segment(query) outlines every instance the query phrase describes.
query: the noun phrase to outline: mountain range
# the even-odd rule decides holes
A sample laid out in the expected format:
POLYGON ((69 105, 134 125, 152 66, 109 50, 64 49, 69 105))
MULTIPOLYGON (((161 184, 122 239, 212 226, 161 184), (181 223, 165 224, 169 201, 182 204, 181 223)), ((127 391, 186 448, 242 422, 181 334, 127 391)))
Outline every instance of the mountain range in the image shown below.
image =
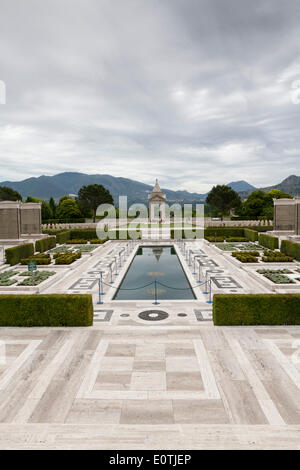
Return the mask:
MULTIPOLYGON (((91 175, 75 172, 66 172, 51 176, 32 177, 19 182, 5 181, 1 182, 0 186, 7 186, 19 192, 23 198, 31 196, 47 200, 52 197, 57 200, 64 195, 69 194, 76 194, 83 185, 96 184, 100 184, 108 189, 117 203, 119 195, 127 195, 128 199, 128 204, 135 202, 146 202, 153 188, 153 186, 126 178, 97 174, 91 175)), ((162 188, 162 192, 166 194, 168 203, 178 202, 181 203, 194 203, 204 201, 208 193, 204 194, 194 193, 180 190, 176 191, 162 188)), ((300 195, 300 176, 291 175, 280 183, 276 185, 263 188, 258 188, 267 191, 274 188, 278 189, 293 195, 300 195)), ((257 188, 245 181, 243 180, 229 183, 227 184, 238 192, 243 199, 245 197, 257 188)))

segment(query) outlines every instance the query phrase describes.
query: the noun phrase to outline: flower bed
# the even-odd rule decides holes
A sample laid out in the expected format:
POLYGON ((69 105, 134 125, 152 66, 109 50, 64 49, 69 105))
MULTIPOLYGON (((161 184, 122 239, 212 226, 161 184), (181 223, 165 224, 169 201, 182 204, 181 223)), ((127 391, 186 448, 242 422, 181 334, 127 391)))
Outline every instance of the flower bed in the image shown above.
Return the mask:
POLYGON ((223 251, 239 252, 238 251, 244 252, 243 251, 263 250, 263 247, 254 243, 250 242, 243 242, 239 243, 216 243, 218 244, 214 245, 223 251))
POLYGON ((36 271, 32 274, 28 272, 21 273, 20 276, 25 276, 26 278, 20 283, 18 283, 18 286, 34 286, 38 285, 49 278, 50 277, 56 274, 56 272, 52 271, 36 271))
POLYGON ((273 282, 273 283, 278 284, 293 284, 296 282, 291 278, 286 275, 287 274, 293 274, 293 271, 291 271, 287 269, 271 270, 265 269, 258 269, 257 272, 273 282))
POLYGON ((10 270, 11 271, 6 271, 2 273, 0 273, 0 286, 9 286, 14 284, 18 281, 15 279, 10 279, 17 274, 18 274, 18 271, 14 271, 10 270))

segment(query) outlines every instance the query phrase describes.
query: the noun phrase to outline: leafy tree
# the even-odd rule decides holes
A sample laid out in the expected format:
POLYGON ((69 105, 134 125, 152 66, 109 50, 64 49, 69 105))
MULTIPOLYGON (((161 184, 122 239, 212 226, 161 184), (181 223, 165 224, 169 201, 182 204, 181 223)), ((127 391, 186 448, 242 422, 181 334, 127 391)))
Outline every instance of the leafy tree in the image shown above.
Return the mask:
POLYGON ((41 203, 41 215, 42 221, 44 221, 52 218, 53 217, 53 213, 49 204, 49 203, 44 200, 35 197, 29 196, 26 199, 26 203, 41 203))
POLYGON ((221 213, 222 220, 225 213, 234 208, 238 208, 241 204, 241 200, 239 194, 230 187, 226 185, 218 185, 213 187, 207 197, 206 202, 208 204, 221 213))
POLYGON ((41 214, 42 220, 47 220, 53 218, 53 214, 50 206, 49 203, 44 200, 42 200, 41 203, 41 214))
POLYGON ((28 203, 38 203, 42 202, 42 200, 38 198, 30 196, 27 197, 25 202, 28 203))
POLYGON ((268 193, 273 199, 277 199, 286 198, 292 199, 294 197, 289 194, 277 189, 273 189, 268 192, 268 193))
POLYGON ((74 199, 69 196, 65 195, 63 196, 59 199, 59 203, 57 204, 59 205, 64 201, 69 199, 73 199, 72 200, 74 199))
POLYGON ((74 199, 68 198, 62 201, 57 208, 56 213, 56 217, 59 219, 73 219, 79 218, 82 216, 81 212, 77 203, 74 199))
POLYGON ((94 223, 96 220, 96 212, 99 205, 104 204, 113 204, 113 199, 109 191, 101 185, 93 184, 94 185, 84 186, 79 190, 78 195, 78 203, 80 208, 87 209, 91 209, 93 212, 93 217, 94 223))
POLYGON ((254 218, 262 217, 269 218, 271 213, 270 211, 273 207, 273 199, 271 195, 267 193, 262 190, 254 190, 248 197, 239 210, 238 213, 240 216, 244 216, 254 218))
POLYGON ((1 187, 0 188, 0 201, 22 201, 22 196, 16 191, 9 187, 3 186, 1 187))
POLYGON ((51 209, 52 213, 52 217, 55 218, 56 216, 56 209, 57 207, 55 201, 53 197, 51 197, 49 201, 49 205, 51 209))

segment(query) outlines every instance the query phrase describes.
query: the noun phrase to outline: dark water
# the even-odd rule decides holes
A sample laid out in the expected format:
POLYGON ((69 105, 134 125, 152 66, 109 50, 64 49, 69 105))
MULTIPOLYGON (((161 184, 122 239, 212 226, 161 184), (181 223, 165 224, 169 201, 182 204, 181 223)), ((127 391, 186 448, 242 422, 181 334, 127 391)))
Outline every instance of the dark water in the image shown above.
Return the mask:
POLYGON ((140 247, 129 268, 114 298, 116 300, 149 300, 154 299, 155 291, 155 286, 154 281, 157 280, 157 292, 158 300, 190 299, 194 299, 195 297, 174 248, 169 246, 149 246, 145 247, 140 247), (132 290, 121 290, 124 289, 132 289, 143 286, 153 283, 140 289, 132 290))

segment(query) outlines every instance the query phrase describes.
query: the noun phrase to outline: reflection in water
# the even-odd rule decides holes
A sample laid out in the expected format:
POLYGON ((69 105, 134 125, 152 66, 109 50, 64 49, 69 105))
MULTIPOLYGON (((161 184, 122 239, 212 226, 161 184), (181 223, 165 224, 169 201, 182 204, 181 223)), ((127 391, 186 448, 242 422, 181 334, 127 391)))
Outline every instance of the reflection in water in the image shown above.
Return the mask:
POLYGON ((196 299, 187 279, 177 255, 173 246, 144 246, 139 248, 114 298, 118 300, 152 300, 155 293, 154 283, 157 282, 156 286, 158 298, 162 300, 167 299, 196 299), (158 269, 152 268, 153 270, 149 271, 150 265, 155 264, 158 269), (164 284, 160 286, 160 282, 164 284))

